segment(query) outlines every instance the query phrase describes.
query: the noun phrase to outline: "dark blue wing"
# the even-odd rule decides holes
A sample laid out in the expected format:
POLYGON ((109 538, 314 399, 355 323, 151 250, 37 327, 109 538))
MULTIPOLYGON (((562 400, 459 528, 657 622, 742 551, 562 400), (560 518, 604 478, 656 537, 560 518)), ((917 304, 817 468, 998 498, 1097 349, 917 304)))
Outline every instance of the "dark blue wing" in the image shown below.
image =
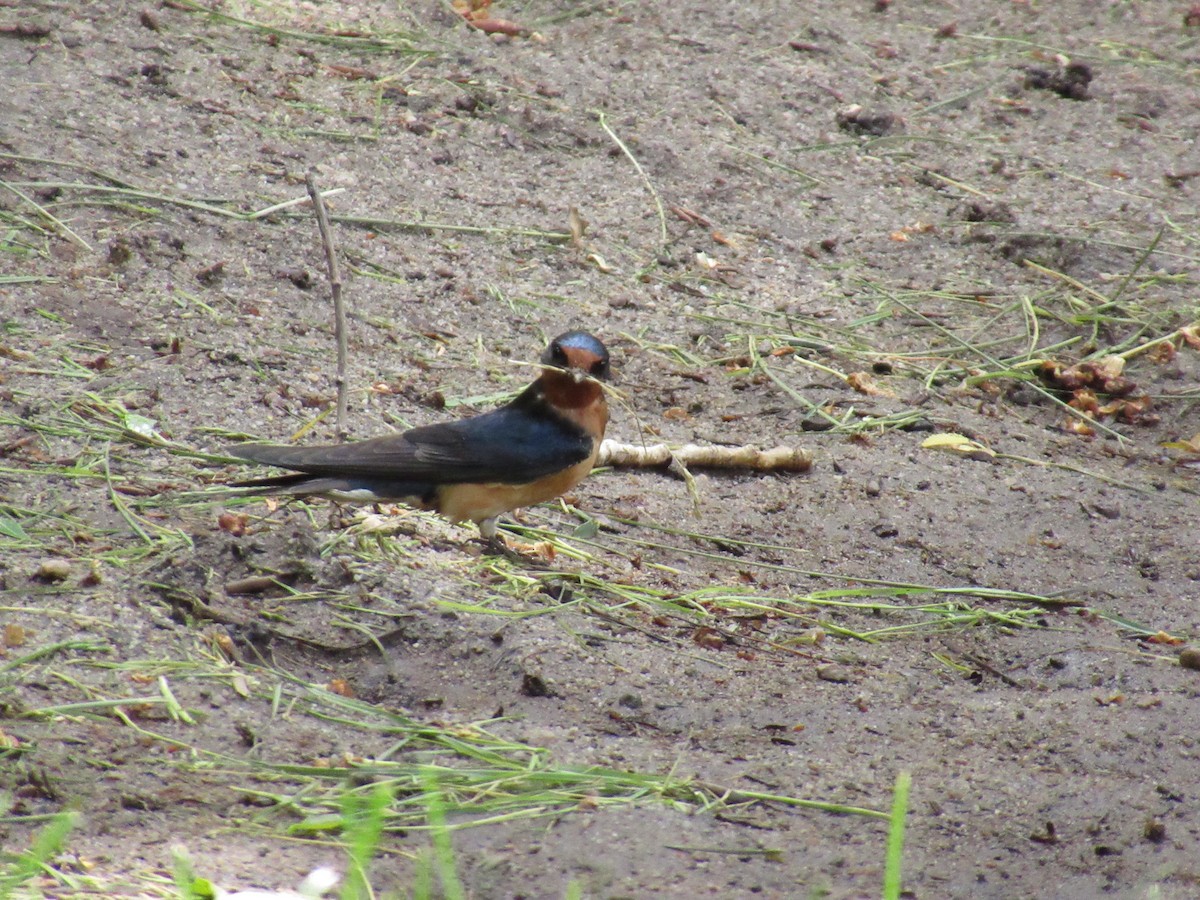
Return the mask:
POLYGON ((509 405, 478 417, 421 427, 399 434, 346 444, 308 448, 250 444, 231 448, 232 453, 246 459, 318 476, 430 484, 471 483, 527 483, 585 460, 592 451, 593 440, 580 428, 538 402, 509 405))

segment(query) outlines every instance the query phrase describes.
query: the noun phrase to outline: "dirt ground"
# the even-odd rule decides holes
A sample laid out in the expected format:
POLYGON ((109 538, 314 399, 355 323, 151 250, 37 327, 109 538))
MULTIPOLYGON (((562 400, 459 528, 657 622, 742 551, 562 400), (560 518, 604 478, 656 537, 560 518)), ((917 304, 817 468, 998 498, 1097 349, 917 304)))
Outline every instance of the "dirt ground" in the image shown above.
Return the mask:
MULTIPOLYGON (((343 864, 333 834, 294 831, 316 801, 294 787, 310 768, 405 757, 386 721, 439 729, 439 765, 468 767, 443 738, 481 722, 496 739, 534 747, 547 766, 642 773, 714 788, 703 796, 579 801, 552 814, 485 817, 487 791, 452 812, 455 867, 469 897, 875 897, 882 888, 886 821, 758 800, 755 792, 886 812, 899 772, 912 773, 903 885, 912 898, 1200 896, 1199 677, 1185 643, 1200 636, 1200 361, 1196 265, 1200 255, 1200 31, 1184 2, 503 3, 492 12, 526 29, 517 36, 483 34, 442 3, 108 2, 0 2, 0 623, 0 848, 21 851, 57 810, 83 812, 56 869, 29 892, 162 896, 174 846, 186 846, 198 873, 224 886, 292 887, 318 863, 343 864), (469 530, 413 515, 376 540, 350 510, 233 500, 205 492, 245 471, 219 455, 235 439, 332 441, 335 354, 325 263, 308 206, 250 215, 304 196, 308 169, 328 192, 351 312, 349 429, 355 438, 488 408, 524 384, 548 336, 583 326, 609 343, 622 392, 609 433, 618 440, 805 446, 816 456, 809 475, 696 473, 699 517, 685 484, 657 471, 598 471, 561 504, 526 512, 523 537, 562 539, 551 570, 487 559, 469 530), (961 434, 982 446, 966 454, 923 446, 933 434, 961 434), (588 228, 569 240, 572 206, 588 228)), ((371 877, 377 889, 407 896, 430 835, 405 827, 385 834, 371 877)))

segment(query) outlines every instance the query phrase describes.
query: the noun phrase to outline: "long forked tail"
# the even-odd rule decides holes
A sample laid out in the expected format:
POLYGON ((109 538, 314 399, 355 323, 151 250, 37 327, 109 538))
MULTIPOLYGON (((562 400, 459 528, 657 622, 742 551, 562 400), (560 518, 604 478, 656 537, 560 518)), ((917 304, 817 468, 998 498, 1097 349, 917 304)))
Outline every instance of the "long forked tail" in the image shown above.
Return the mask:
POLYGON ((250 495, 287 494, 296 497, 324 496, 334 500, 361 503, 385 501, 400 501, 419 508, 428 508, 436 500, 436 485, 424 482, 390 478, 378 475, 347 474, 332 472, 339 464, 321 457, 329 448, 299 448, 265 444, 245 444, 229 448, 227 452, 248 461, 285 468, 306 469, 310 466, 317 471, 295 471, 281 475, 236 481, 228 485, 250 495))

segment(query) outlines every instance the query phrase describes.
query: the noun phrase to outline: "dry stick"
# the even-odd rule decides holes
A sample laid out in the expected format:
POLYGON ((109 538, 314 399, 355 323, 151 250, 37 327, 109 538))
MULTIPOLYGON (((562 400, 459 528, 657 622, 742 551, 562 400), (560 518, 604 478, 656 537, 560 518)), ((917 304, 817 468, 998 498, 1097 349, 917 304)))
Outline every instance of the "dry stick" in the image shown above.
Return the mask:
POLYGON ((687 466, 733 469, 746 469, 754 471, 805 472, 811 468, 812 457, 810 452, 801 448, 783 446, 765 450, 747 446, 736 447, 687 444, 673 449, 665 444, 647 446, 620 443, 610 439, 602 441, 596 465, 619 467, 663 467, 684 481, 692 499, 694 515, 698 518, 702 515, 699 489, 687 466))
POLYGON ((342 282, 325 205, 322 196, 315 183, 315 174, 311 169, 306 175, 306 186, 315 210, 326 258, 335 318, 335 336, 337 347, 337 367, 335 381, 337 388, 336 430, 340 439, 347 435, 345 427, 347 404, 346 374, 348 341, 345 310, 342 298, 342 282))
POLYGON ((692 498, 695 515, 700 516, 700 500, 698 487, 688 467, 739 469, 767 472, 806 472, 811 468, 812 457, 810 452, 801 448, 783 446, 765 450, 747 446, 736 447, 687 444, 674 449, 665 444, 647 446, 618 443, 612 440, 604 440, 601 445, 597 465, 618 467, 663 467, 684 481, 692 498))
POLYGON ((802 448, 782 446, 766 450, 745 446, 736 447, 687 444, 677 448, 662 444, 646 446, 620 443, 612 440, 604 440, 601 445, 597 465, 619 467, 668 467, 672 469, 681 466, 739 469, 804 473, 810 470, 812 463, 811 452, 802 448))

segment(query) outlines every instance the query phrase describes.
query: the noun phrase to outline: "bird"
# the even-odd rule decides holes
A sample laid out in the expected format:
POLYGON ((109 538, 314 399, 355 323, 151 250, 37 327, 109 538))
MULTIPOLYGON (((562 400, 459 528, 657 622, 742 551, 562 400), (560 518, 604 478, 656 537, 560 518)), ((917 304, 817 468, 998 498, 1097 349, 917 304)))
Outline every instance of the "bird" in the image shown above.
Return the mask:
POLYGON ((497 536, 497 519, 504 513, 559 497, 584 479, 594 467, 609 419, 604 385, 610 378, 610 355, 602 341, 586 331, 572 329, 551 340, 540 358, 541 374, 505 406, 473 417, 432 424, 362 441, 306 447, 258 443, 239 444, 227 449, 230 454, 246 461, 292 470, 289 474, 235 482, 230 487, 250 489, 251 494, 289 494, 296 497, 319 496, 356 503, 400 502, 418 509, 435 511, 454 523, 473 521, 489 548, 503 552, 504 546, 497 536))

